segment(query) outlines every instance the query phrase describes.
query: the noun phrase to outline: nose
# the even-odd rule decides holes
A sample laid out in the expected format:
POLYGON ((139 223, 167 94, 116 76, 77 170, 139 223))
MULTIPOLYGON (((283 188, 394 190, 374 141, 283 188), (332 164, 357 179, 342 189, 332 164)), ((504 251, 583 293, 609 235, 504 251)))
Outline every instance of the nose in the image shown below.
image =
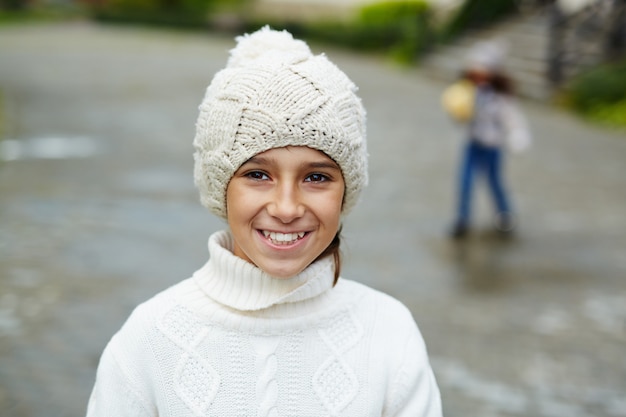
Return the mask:
POLYGON ((300 193, 297 187, 285 185, 276 188, 271 202, 267 205, 267 210, 270 215, 278 219, 285 224, 290 223, 304 215, 305 207, 302 202, 300 193))

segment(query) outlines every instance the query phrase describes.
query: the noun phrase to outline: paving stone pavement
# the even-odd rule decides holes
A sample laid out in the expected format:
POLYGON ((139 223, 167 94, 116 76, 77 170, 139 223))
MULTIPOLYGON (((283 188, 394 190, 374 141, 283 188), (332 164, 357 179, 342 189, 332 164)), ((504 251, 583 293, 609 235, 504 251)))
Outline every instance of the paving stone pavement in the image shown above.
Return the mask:
MULTIPOLYGON (((536 136, 531 151, 507 159, 508 182, 521 219, 516 235, 504 241, 491 232, 490 203, 485 191, 479 191, 474 231, 466 241, 453 242, 445 235, 453 213, 454 181, 462 133, 440 110, 439 97, 444 85, 426 78, 418 68, 399 68, 382 59, 314 45, 314 52, 325 52, 358 84, 367 110, 371 181, 360 206, 344 221, 345 276, 391 293, 410 307, 425 337, 442 393, 445 416, 624 417, 626 409, 626 134, 589 125, 556 109, 530 102, 521 103, 536 136)), ((107 341, 137 303, 189 275, 205 261, 207 235, 225 225, 201 208, 193 186, 191 148, 197 106, 212 75, 224 65, 233 37, 75 23, 16 25, 0 27, 0 84, 4 124, 0 173, 0 417, 66 417, 84 414, 99 355, 107 341)))

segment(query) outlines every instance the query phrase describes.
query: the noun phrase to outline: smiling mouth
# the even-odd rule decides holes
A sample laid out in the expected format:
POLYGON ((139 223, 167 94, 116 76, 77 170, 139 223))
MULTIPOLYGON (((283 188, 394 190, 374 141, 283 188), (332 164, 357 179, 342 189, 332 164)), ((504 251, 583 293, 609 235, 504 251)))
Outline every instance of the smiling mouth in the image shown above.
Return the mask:
POLYGON ((272 243, 276 245, 289 245, 293 244, 304 237, 308 232, 287 233, 283 233, 263 230, 261 231, 263 236, 272 243))

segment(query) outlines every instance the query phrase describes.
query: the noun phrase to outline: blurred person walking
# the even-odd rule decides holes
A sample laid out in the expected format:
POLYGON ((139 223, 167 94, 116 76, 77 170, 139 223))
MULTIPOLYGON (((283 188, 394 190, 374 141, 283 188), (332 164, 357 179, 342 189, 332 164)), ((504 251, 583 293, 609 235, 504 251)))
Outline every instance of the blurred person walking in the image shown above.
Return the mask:
POLYGON ((466 125, 466 139, 459 169, 456 219, 450 232, 452 237, 459 238, 466 236, 469 230, 471 216, 472 190, 476 175, 481 174, 485 176, 494 201, 495 209, 494 224, 497 230, 503 233, 511 233, 516 225, 516 220, 502 174, 505 150, 520 151, 527 148, 531 141, 531 135, 525 118, 513 100, 513 81, 504 69, 506 45, 499 41, 484 41, 478 43, 471 48, 466 58, 466 63, 459 80, 447 88, 442 95, 442 105, 452 118, 466 125))

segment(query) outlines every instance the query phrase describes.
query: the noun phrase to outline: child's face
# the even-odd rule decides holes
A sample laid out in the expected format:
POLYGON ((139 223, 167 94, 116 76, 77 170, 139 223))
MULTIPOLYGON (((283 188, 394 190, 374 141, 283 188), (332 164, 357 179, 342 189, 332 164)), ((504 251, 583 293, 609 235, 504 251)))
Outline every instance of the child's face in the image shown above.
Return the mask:
POLYGON ((340 168, 335 162, 322 152, 302 146, 275 148, 259 154, 244 163, 233 176, 227 188, 227 218, 234 240, 234 254, 252 263, 274 277, 289 278, 301 272, 322 253, 331 242, 338 231, 345 185, 340 168))
POLYGON ((468 71, 468 75, 471 80, 477 84, 481 85, 487 83, 491 77, 490 72, 486 68, 480 67, 476 67, 468 71))

